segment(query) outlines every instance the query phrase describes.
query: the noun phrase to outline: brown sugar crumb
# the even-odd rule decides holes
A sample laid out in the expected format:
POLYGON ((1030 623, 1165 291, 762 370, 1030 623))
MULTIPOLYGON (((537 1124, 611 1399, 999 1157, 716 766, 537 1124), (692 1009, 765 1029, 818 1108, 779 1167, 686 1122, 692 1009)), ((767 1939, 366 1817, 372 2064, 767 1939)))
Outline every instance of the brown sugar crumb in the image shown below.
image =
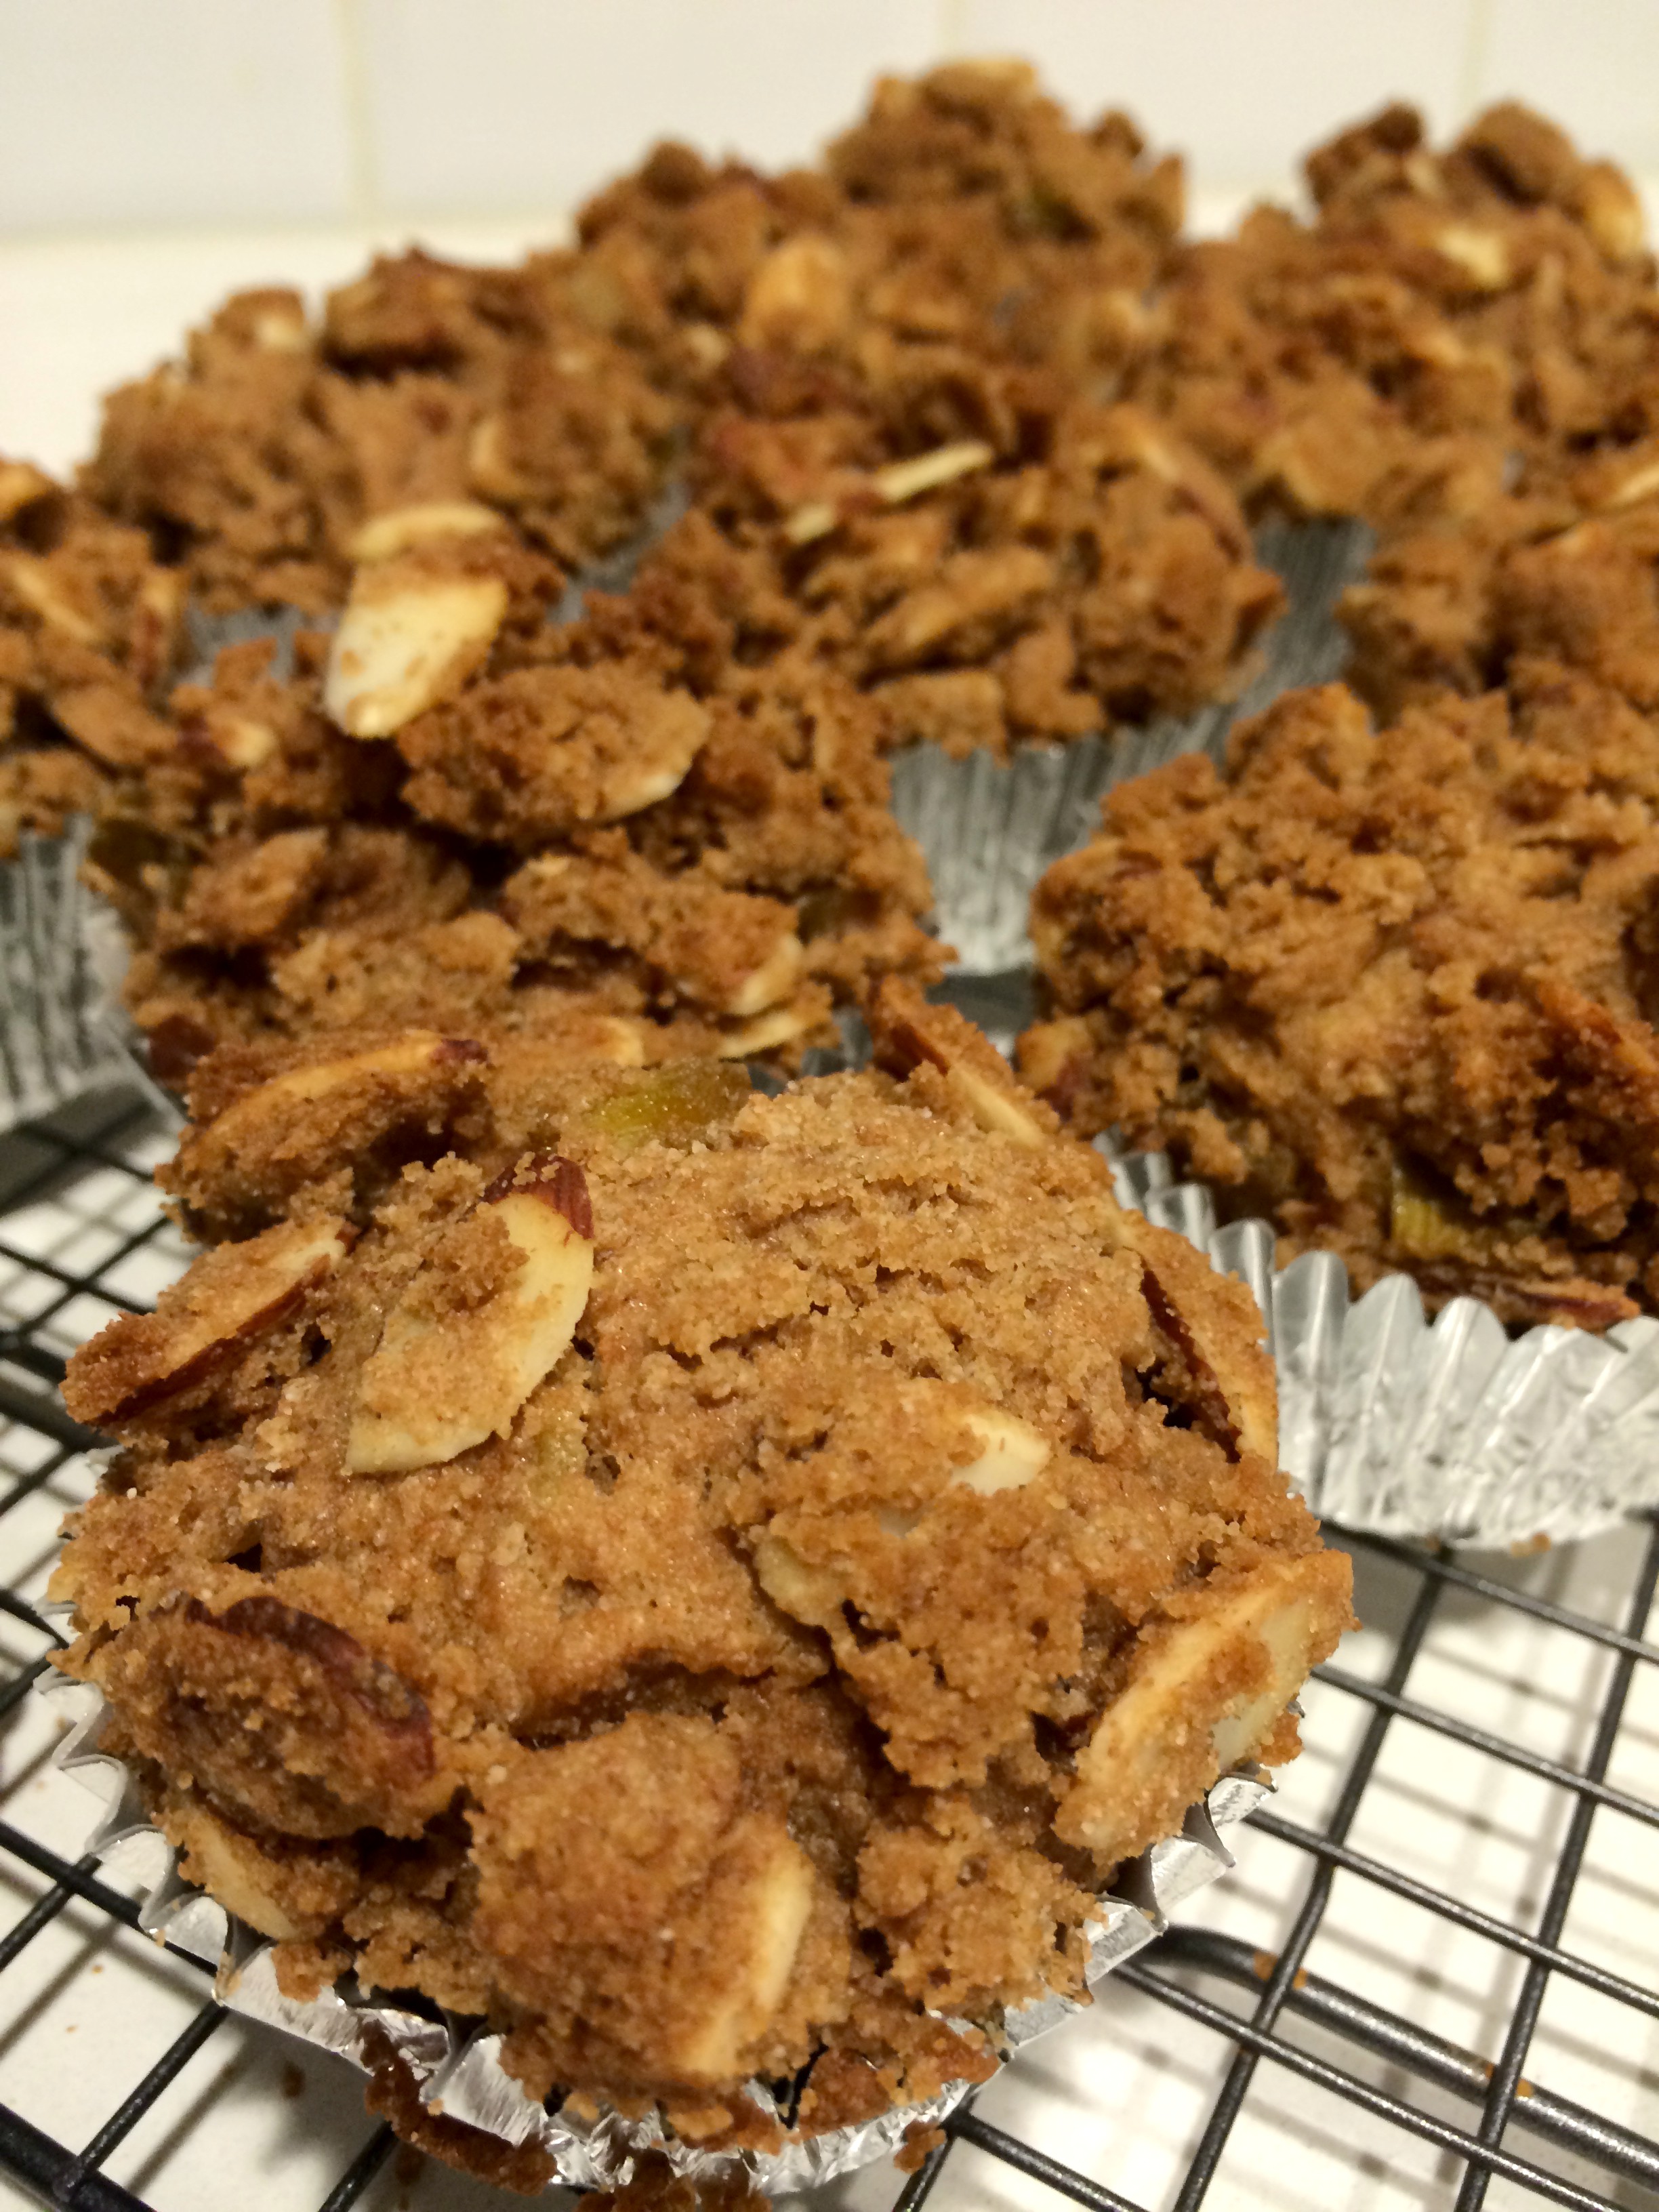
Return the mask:
POLYGON ((226 648, 208 683, 179 686, 173 702, 180 737, 165 768, 112 791, 90 854, 92 880, 118 908, 133 945, 125 1001, 174 1078, 215 1043, 416 1024, 441 1034, 531 1033, 634 1062, 708 1051, 796 1063, 809 1044, 834 1041, 831 1006, 863 996, 886 972, 936 978, 945 956, 921 925, 930 896, 921 855, 892 820, 880 717, 852 687, 805 666, 742 669, 710 647, 708 615, 663 579, 641 603, 598 601, 589 618, 554 629, 543 621, 555 574, 507 539, 481 534, 432 540, 361 568, 375 592, 353 600, 332 639, 301 635, 291 675, 279 678, 266 641, 226 648))
POLYGON ((936 2152, 943 2149, 947 2140, 943 2129, 915 2124, 906 2131, 902 2145, 894 2156, 894 2164, 900 2172, 908 2174, 917 2172, 936 2152))
MULTIPOLYGON (((782 2138, 744 2085, 804 2075, 799 2126, 816 2133, 993 2071, 1001 2010, 1055 1990, 1079 1997, 1095 1892, 1238 1759, 1294 1754, 1291 1697, 1347 1622, 1348 1572, 1275 1469, 1271 1373, 1249 1293, 1115 1201, 1104 1163, 1066 1135, 970 1026, 890 981, 872 1006, 881 1073, 807 1080, 769 1098, 715 1060, 632 1070, 563 1059, 534 1042, 374 1036, 343 1055, 320 1044, 222 1050, 203 1062, 173 1184, 196 1224, 230 1231, 149 1316, 118 1321, 74 1362, 65 1401, 122 1441, 100 1495, 75 1520, 56 1588, 78 1608, 70 1670, 103 1686, 116 1735, 190 1872, 274 1942, 285 1988, 342 1971, 488 2021, 526 2091, 663 2113, 683 2140, 763 2151, 782 2138)), ((427 2113, 389 2058, 373 2093, 411 2139, 463 2161, 510 2154, 427 2113)))
POLYGON ((1184 712, 1243 683, 1253 643, 1283 605, 1277 580, 1253 562, 1243 520, 1229 489, 1200 454, 1139 408, 1079 403, 1060 381, 981 366, 978 380, 998 392, 952 420, 929 392, 870 405, 716 417, 706 433, 692 483, 750 574, 761 612, 749 612, 750 633, 760 633, 781 606, 789 648, 843 672, 884 712, 889 744, 927 738, 957 752, 981 744, 1002 755, 1018 740, 1061 741, 1166 712, 1184 712))
POLYGON ((1515 458, 1556 466, 1594 441, 1626 443, 1650 405, 1656 357, 1650 267, 1635 190, 1609 163, 1584 160, 1553 125, 1508 102, 1485 112, 1445 151, 1431 149, 1417 112, 1396 104, 1314 152, 1306 164, 1316 210, 1308 223, 1272 207, 1252 210, 1232 237, 1188 247, 1163 301, 1166 334, 1134 387, 1213 460, 1246 502, 1306 514, 1360 514, 1388 531, 1437 518, 1471 516, 1502 489, 1515 458))
POLYGON ((538 256, 517 270, 461 268, 416 252, 383 261, 331 296, 319 325, 294 292, 268 289, 236 295, 189 340, 185 356, 111 396, 86 487, 112 513, 179 544, 191 592, 207 608, 289 603, 315 614, 337 604, 365 545, 410 540, 437 522, 476 531, 509 517, 526 539, 567 564, 589 557, 629 534, 660 483, 676 415, 625 354, 566 301, 568 256, 538 256))
POLYGON ((1116 1126, 1130 1145, 1170 1147, 1181 1168, 1221 1187, 1233 1211, 1270 1214, 1285 1257, 1315 1247, 1339 1251, 1362 1288, 1394 1268, 1414 1274, 1432 1304, 1465 1291, 1490 1301, 1504 1319, 1601 1328, 1659 1302, 1654 1206, 1659 1079, 1648 910, 1659 858, 1659 738, 1647 716, 1589 678, 1534 659, 1516 664, 1509 691, 1416 708, 1381 732, 1340 686, 1291 696, 1235 736, 1226 774, 1190 757, 1111 794, 1095 842, 1053 867, 1036 894, 1035 937, 1051 1015, 1022 1041, 1022 1068, 1085 1132, 1116 1126))
POLYGON ((112 774, 143 769, 170 750, 173 733, 154 709, 176 658, 183 599, 179 574, 156 563, 143 532, 118 525, 27 463, 0 459, 0 858, 11 855, 23 830, 58 835, 70 815, 95 806, 112 774))

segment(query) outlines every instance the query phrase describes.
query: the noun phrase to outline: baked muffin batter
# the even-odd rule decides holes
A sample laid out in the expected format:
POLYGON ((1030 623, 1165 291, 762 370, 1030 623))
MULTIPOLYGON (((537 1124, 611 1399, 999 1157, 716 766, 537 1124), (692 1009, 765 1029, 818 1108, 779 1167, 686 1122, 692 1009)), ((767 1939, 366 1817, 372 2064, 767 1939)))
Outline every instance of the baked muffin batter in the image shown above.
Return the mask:
POLYGON ((1312 1248, 1338 1250, 1361 1289, 1394 1268, 1412 1273, 1432 1305, 1461 1292, 1487 1299, 1504 1319, 1601 1328, 1659 1305, 1659 1039, 1655 1038, 1654 896, 1659 877, 1659 731, 1626 699, 1558 664, 1518 662, 1509 690, 1468 701, 1444 693, 1380 732, 1341 686, 1291 695, 1233 736, 1226 772, 1192 756, 1109 794, 1099 836, 1048 871, 1034 899, 1033 931, 1050 1018, 1021 1041, 1022 1071, 1085 1133, 1116 1126, 1132 1146, 1170 1148, 1181 1170, 1215 1184, 1231 1211, 1269 1213, 1280 1231, 1280 1261, 1312 1248))
POLYGON ((433 1035, 209 1060, 173 1182, 198 1226, 229 1231, 149 1316, 115 1322, 74 1362, 66 1401, 124 1444, 100 1494, 75 1521, 56 1588, 77 1607, 70 1670, 100 1685, 152 1807, 194 1876, 275 1942, 284 1987, 307 1992, 344 1972, 492 2021, 530 2094, 660 2101, 680 2134, 712 2143, 775 2141, 742 2085, 800 2075, 800 2126, 816 2131, 988 2069, 999 2010, 1058 1989, 1077 1996, 1092 1892, 1237 1760, 1294 1753, 1290 1698, 1347 1621, 1348 1571, 1275 1472, 1273 1382, 1253 1302, 1187 1245, 1115 1206, 1104 1163, 1064 1135, 969 1025, 892 982, 877 998, 878 1072, 807 1081, 772 1099, 707 1060, 640 1074, 433 1035))

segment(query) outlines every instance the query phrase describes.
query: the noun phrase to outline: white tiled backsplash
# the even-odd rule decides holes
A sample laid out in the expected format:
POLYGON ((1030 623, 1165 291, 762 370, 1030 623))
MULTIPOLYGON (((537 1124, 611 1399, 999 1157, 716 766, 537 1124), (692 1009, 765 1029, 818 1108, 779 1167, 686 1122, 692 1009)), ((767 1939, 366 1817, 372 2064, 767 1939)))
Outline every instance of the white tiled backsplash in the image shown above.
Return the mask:
POLYGON ((0 234, 329 222, 358 225, 559 213, 661 134, 775 162, 805 154, 854 112, 872 76, 957 52, 1023 51, 1077 109, 1127 105, 1155 139, 1188 150, 1199 184, 1217 189, 1282 189, 1309 142, 1392 94, 1413 99, 1442 131, 1481 102, 1517 94, 1556 112, 1590 148, 1644 171, 1659 167, 1659 0, 0 0, 0 234))

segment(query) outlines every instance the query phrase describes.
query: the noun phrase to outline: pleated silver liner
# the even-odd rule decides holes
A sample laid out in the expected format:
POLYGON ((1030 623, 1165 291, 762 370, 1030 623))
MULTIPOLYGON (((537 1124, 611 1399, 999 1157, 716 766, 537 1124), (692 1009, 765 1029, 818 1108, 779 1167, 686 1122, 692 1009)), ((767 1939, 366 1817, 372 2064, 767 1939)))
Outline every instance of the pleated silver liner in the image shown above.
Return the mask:
POLYGON ((906 748, 892 758, 892 806, 901 826, 921 845, 933 887, 937 933, 955 948, 958 972, 987 975, 1030 964, 1032 954, 1027 927, 1030 898, 1037 879, 1054 861, 1088 842, 1105 792, 1189 751, 1205 751, 1219 761, 1234 721, 1260 711, 1287 690, 1333 678, 1345 664, 1347 640, 1333 617, 1336 599, 1362 573, 1375 538, 1358 522, 1271 523, 1257 533, 1257 558, 1279 575, 1286 590, 1287 610, 1266 639, 1264 665, 1237 700, 1107 737, 1091 735, 1065 745, 1024 747, 1004 765, 983 750, 958 761, 931 744, 906 748))
POLYGON ((112 1019, 102 961, 112 921, 79 878, 92 825, 79 817, 61 838, 24 835, 15 860, 0 863, 0 1131, 62 1106, 87 1091, 131 1079, 125 1042, 119 1023, 112 1019))
MULTIPOLYGON (((641 2154, 659 2149, 678 2174, 708 2180, 743 2170, 770 2196, 810 2189, 896 2153, 910 2128, 936 2124, 970 2094, 970 2083, 952 2083, 931 2100, 891 2111, 873 2120, 788 2143, 778 2153, 706 2152, 667 2133, 657 2113, 636 2122, 605 2108, 592 2120, 566 2106, 550 2112, 533 2101, 499 2063, 500 2038, 451 2015, 440 2021, 367 1996, 349 1980, 311 2002, 291 2002, 277 1988, 270 1943, 178 1875, 174 1850, 149 1820, 130 1769, 101 1747, 112 1715, 99 1692, 48 1671, 40 1692, 54 1708, 79 1708, 81 1717, 54 1752, 54 1764, 92 1788, 106 1808, 82 1848, 106 1855, 106 1871, 125 1871, 148 1882, 137 1925, 216 1968, 216 1995, 231 2009, 369 2068, 369 2033, 380 2029, 414 2076, 423 2104, 516 2145, 534 2141, 556 2161, 553 2187, 615 2188, 630 2179, 641 2154)), ((1090 1988, 1159 1935, 1175 1908, 1233 1866, 1222 1837, 1273 1790, 1268 1770, 1249 1764, 1222 1778, 1186 1816, 1182 1828, 1122 1869, 1091 1925, 1090 1988)), ((1084 2008, 1053 1996, 1003 2016, 994 2030, 1004 2060, 1084 2008)), ((745 2092, 764 2112, 778 2111, 772 2089, 756 2080, 745 2092)), ((51 1607, 49 1614, 67 1620, 69 1607, 51 1607)))
POLYGON ((1450 1300, 1430 1322, 1417 1284, 1405 1274, 1389 1275, 1355 1301, 1342 1261, 1333 1253, 1307 1254, 1276 1272, 1272 1229, 1259 1219, 1217 1227, 1214 1203, 1205 1185, 1176 1182, 1165 1154, 1121 1154, 1097 1139, 1115 1166, 1121 1200, 1182 1234, 1249 1286, 1264 1314, 1278 1376, 1281 1464, 1320 1517, 1375 1533, 1497 1548, 1588 1538, 1659 1502, 1659 1322, 1644 1316, 1599 1334, 1543 1324, 1514 1337, 1487 1304, 1466 1296, 1450 1300))

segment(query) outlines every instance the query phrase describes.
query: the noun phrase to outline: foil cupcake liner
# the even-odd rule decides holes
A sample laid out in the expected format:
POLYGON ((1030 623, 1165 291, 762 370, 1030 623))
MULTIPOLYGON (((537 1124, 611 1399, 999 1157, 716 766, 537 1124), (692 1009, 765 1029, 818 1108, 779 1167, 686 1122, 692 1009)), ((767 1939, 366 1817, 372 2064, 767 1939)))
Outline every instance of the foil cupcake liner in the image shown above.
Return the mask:
POLYGON ((1307 1254, 1276 1271, 1273 1231, 1264 1220, 1218 1225, 1212 1195, 1203 1184, 1176 1182, 1165 1154, 1118 1154, 1097 1139, 1113 1163, 1121 1200, 1182 1235, 1250 1287, 1264 1315, 1278 1375, 1281 1465, 1320 1518, 1376 1534, 1506 1550, 1588 1538, 1659 1502, 1659 1322, 1645 1316, 1615 1325, 1602 1335, 1545 1324, 1513 1334, 1487 1304, 1466 1296, 1449 1300, 1431 1321, 1417 1284, 1405 1273, 1387 1276, 1355 1300, 1343 1261, 1334 1253, 1307 1254))
MULTIPOLYGON (((49 1672, 39 1692, 54 1706, 79 1706, 82 1715, 55 1750, 52 1763, 92 1788, 106 1806, 82 1849, 118 1862, 149 1884, 137 1913, 140 1930, 213 1966, 216 1996, 232 2010, 340 2055, 368 2071, 388 2046, 410 2071, 423 2104, 517 2147, 533 2142, 552 2157, 556 2172, 548 2188, 612 2189, 626 2184, 644 2153, 661 2152, 675 2172, 696 2182, 726 2179, 741 2172, 769 2197, 815 2187, 896 2153, 912 2129, 935 2126, 970 2095, 973 2084, 952 2082, 933 2097, 819 2136, 791 2138, 776 2152, 706 2151, 672 2135, 656 2112, 635 2120, 602 2106, 595 2118, 566 2102, 550 2110, 530 2098, 500 2064, 501 2039, 476 2022, 374 1999, 349 1980, 308 2002, 286 1998, 276 1984, 272 1945, 179 1875, 174 1850, 149 1820, 131 1769, 103 1747, 111 1713, 99 1692, 49 1672)), ((1234 1865, 1222 1833, 1246 1818, 1274 1787, 1267 1769, 1247 1765, 1222 1778, 1186 1816, 1182 1828, 1121 1869, 1090 1927, 1090 1989, 1162 1933, 1173 1910, 1234 1865)), ((1001 2017, 992 2029, 1003 2061, 1085 2007, 1054 1996, 1001 2017)), ((762 2112, 787 2119, 775 2086, 756 2080, 744 2093, 762 2112)), ((66 1620, 70 1607, 47 1608, 66 1620)))
POLYGON ((1096 826, 1100 800, 1109 790, 1193 750, 1221 759, 1231 727, 1292 688, 1334 678, 1346 662, 1347 641, 1334 617, 1337 597, 1363 571, 1375 539, 1364 524, 1346 522, 1268 523, 1257 533, 1256 556, 1279 574, 1286 590, 1286 611, 1267 638, 1263 666, 1235 701, 1215 703, 1194 714, 1060 745, 1022 747, 1006 764, 982 750, 959 760, 926 743, 900 750, 892 760, 892 805, 900 824, 923 848, 935 896, 934 927, 956 953, 958 971, 985 976, 1029 965, 1033 954, 1026 927, 1030 894, 1051 863, 1085 842, 1096 826))
POLYGON ((79 878, 92 825, 80 817, 61 837, 23 836, 17 857, 0 869, 0 1131, 54 1109, 93 1090, 131 1079, 123 1027, 112 1016, 106 975, 113 921, 79 878))

